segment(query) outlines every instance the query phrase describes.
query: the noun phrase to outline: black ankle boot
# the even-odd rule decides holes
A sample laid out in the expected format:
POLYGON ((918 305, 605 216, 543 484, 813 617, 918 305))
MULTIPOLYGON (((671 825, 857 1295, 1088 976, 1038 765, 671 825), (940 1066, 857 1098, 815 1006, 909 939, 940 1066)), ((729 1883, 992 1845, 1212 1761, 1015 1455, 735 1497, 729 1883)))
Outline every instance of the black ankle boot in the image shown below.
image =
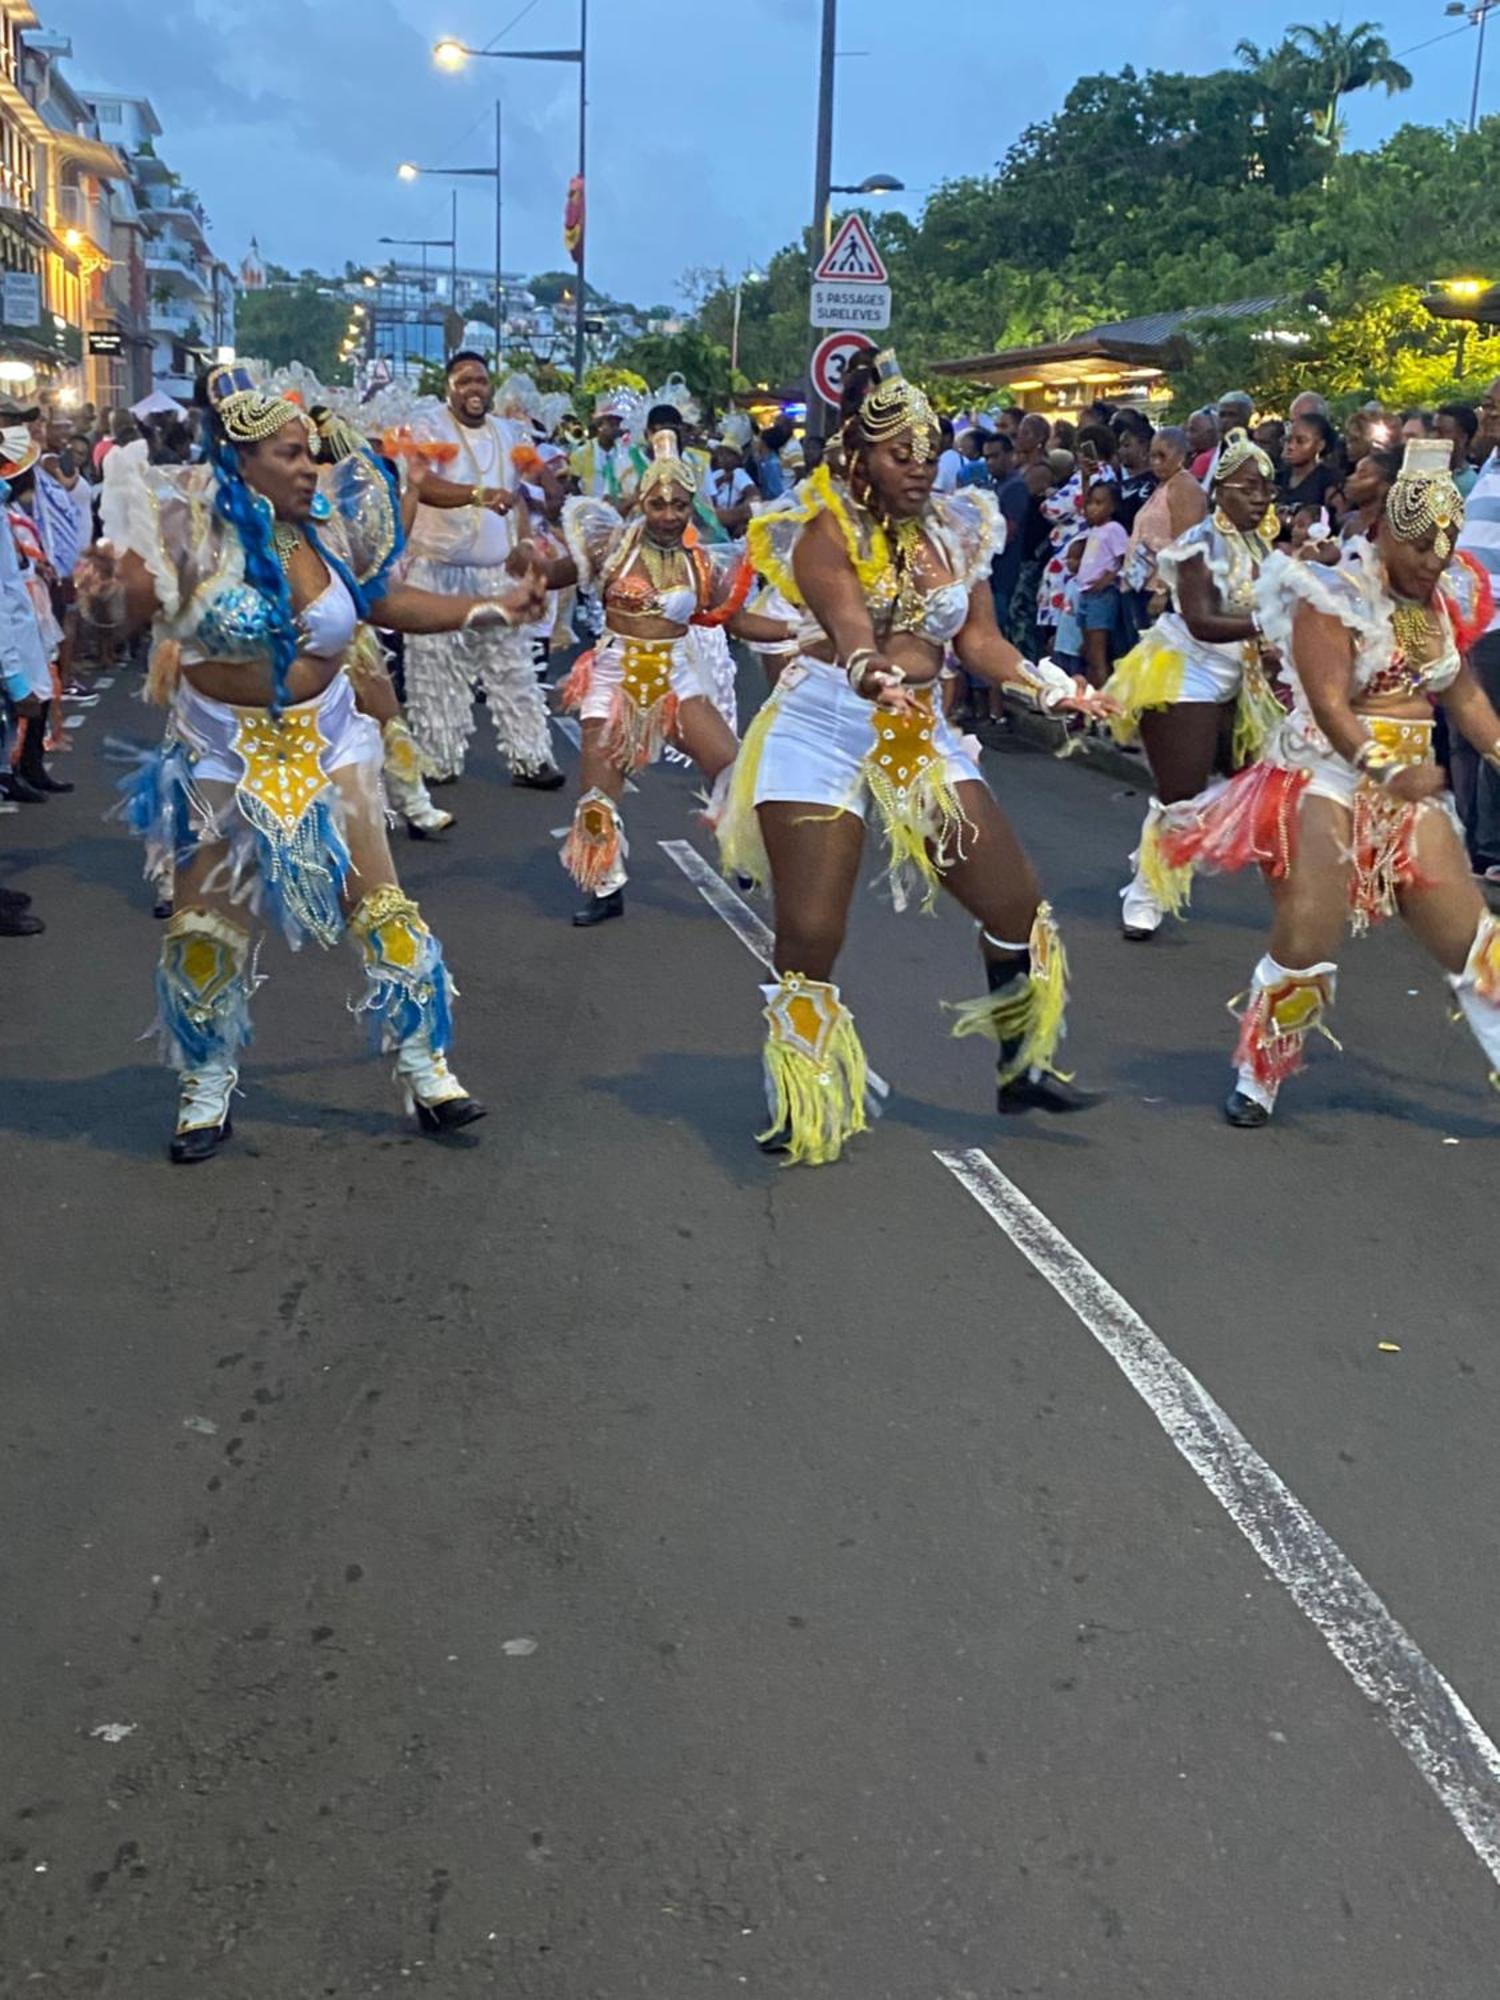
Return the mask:
POLYGON ((573 913, 572 922, 575 927, 593 927, 624 915, 623 889, 617 889, 605 895, 593 895, 573 913))

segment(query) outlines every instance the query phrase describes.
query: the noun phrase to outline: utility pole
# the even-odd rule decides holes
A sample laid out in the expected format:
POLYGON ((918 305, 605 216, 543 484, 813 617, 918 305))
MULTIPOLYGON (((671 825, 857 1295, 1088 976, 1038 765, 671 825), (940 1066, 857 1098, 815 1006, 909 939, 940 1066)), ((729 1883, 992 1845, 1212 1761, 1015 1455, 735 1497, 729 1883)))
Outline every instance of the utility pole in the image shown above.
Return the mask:
MULTIPOLYGON (((837 31, 837 0, 822 0, 822 11, 812 233, 812 251, 814 270, 828 247, 831 184, 836 41, 837 31)), ((826 432, 825 407, 811 381, 811 347, 809 347, 807 398, 807 431, 821 440, 826 432)))

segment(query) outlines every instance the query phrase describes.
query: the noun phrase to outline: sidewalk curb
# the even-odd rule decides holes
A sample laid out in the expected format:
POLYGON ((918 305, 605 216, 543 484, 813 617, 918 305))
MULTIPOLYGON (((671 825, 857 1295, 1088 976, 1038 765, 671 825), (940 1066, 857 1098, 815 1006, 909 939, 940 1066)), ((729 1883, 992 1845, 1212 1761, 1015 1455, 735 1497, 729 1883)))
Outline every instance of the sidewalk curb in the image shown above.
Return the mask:
POLYGON ((1004 723, 980 722, 974 731, 988 749, 1019 749, 1047 754, 1078 769, 1085 769, 1148 794, 1151 787, 1150 770, 1143 756, 1129 756, 1111 741, 1090 737, 1082 739, 1083 747, 1065 760, 1057 755, 1069 735, 1065 722, 1042 715, 1028 705, 1006 697, 1004 723))

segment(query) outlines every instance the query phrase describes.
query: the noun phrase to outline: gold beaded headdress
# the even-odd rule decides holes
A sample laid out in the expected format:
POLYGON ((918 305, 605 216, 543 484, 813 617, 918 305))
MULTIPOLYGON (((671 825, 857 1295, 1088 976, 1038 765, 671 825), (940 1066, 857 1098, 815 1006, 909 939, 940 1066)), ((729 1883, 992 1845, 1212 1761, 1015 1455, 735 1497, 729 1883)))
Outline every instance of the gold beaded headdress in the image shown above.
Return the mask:
POLYGON ((1214 485, 1220 484, 1248 462, 1254 463, 1266 479, 1274 478, 1274 468, 1268 454, 1258 446, 1243 428, 1233 428, 1226 433, 1214 473, 1214 485))
POLYGON ((887 349, 875 357, 875 380, 860 406, 854 423, 861 442, 873 445, 889 443, 908 429, 912 432, 912 456, 922 463, 933 455, 939 420, 924 392, 904 377, 894 352, 887 349))
POLYGON ((283 396, 275 395, 258 384, 244 365, 218 367, 208 373, 207 397, 228 439, 236 445, 257 443, 275 434, 294 419, 314 428, 306 410, 283 396))
POLYGON ((675 433, 667 428, 653 432, 650 441, 652 461, 642 476, 639 491, 642 500, 659 487, 675 485, 690 496, 697 494, 697 480, 690 466, 681 458, 675 433))
POLYGON ((1385 518, 1397 539, 1414 543, 1434 529, 1434 552, 1444 561, 1451 552, 1457 532, 1463 526, 1465 515, 1464 500, 1452 476, 1452 447, 1448 440, 1418 438, 1407 441, 1402 466, 1386 501, 1385 518))

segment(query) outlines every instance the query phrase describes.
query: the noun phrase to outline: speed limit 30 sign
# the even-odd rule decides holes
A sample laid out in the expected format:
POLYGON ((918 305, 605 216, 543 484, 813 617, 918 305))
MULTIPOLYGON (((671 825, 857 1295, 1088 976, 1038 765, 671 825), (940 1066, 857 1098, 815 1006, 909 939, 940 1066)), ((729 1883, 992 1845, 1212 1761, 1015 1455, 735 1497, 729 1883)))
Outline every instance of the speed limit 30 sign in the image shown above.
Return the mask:
POLYGON ((875 343, 863 333, 850 330, 831 333, 820 341, 812 357, 811 368, 812 385, 822 400, 836 408, 840 403, 845 372, 857 356, 875 351, 875 343))

